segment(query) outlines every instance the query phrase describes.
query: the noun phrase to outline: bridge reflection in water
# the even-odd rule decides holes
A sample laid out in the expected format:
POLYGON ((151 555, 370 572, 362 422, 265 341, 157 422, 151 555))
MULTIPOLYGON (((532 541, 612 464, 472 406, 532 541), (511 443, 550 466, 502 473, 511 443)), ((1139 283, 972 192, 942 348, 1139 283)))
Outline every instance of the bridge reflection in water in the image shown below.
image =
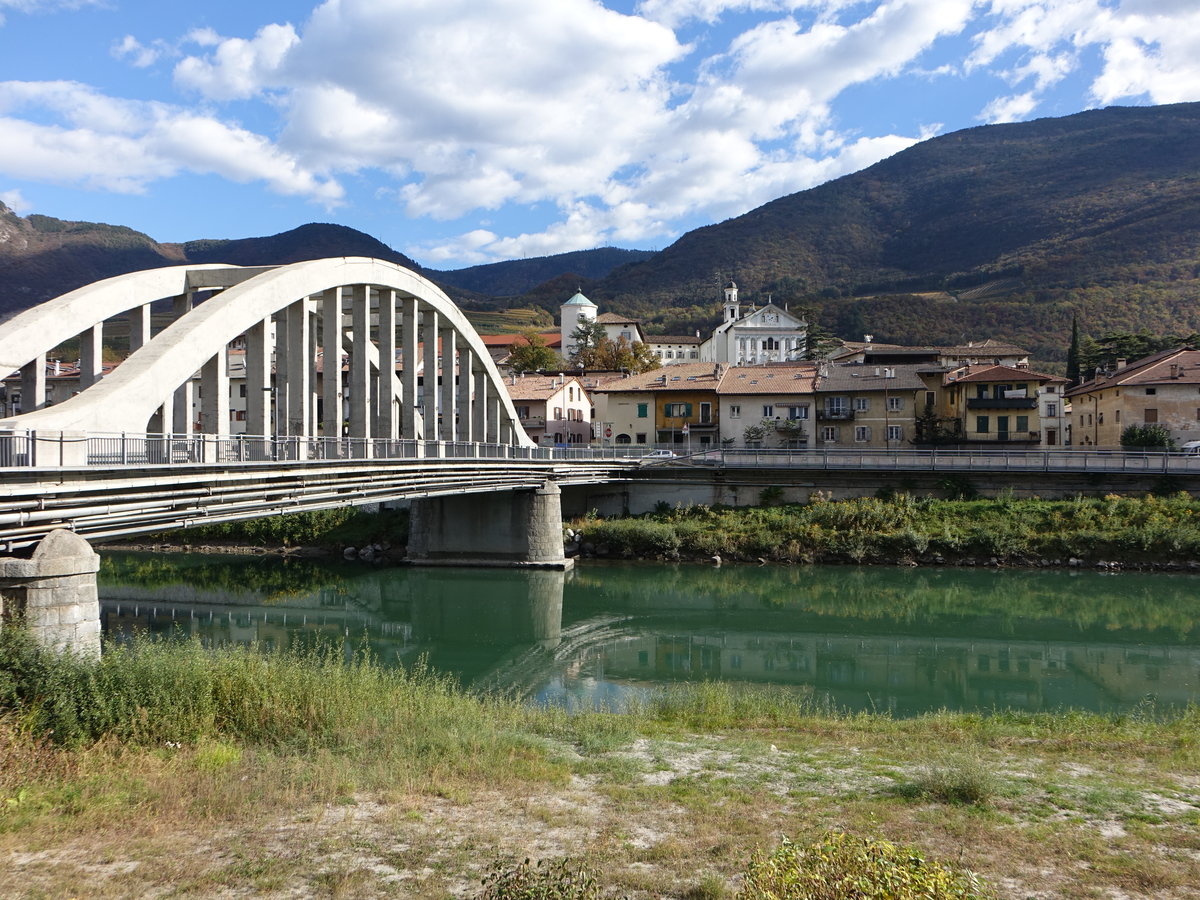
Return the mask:
POLYGON ((876 709, 907 717, 938 708, 1124 711, 1151 700, 1164 707, 1200 701, 1200 591, 1192 576, 1044 572, 815 568, 706 568, 697 566, 591 565, 573 572, 545 571, 382 569, 245 559, 181 558, 110 554, 101 571, 102 620, 109 637, 122 641, 136 630, 186 633, 211 644, 256 643, 269 648, 319 636, 343 639, 347 655, 364 641, 388 664, 413 664, 419 659, 475 688, 508 690, 531 701, 578 706, 618 702, 672 682, 710 680, 783 686, 850 709, 876 709))

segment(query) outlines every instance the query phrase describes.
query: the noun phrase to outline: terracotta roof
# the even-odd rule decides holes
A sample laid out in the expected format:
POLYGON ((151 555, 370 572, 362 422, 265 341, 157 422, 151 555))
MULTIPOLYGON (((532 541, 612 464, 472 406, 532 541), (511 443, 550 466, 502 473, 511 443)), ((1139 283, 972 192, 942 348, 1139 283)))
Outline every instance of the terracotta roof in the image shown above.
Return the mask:
POLYGON ((647 344, 665 344, 669 343, 676 344, 700 344, 704 341, 701 337, 694 335, 647 335, 645 339, 647 344))
POLYGON ((1112 374, 1081 384, 1067 392, 1067 397, 1112 387, 1169 384, 1200 384, 1200 350, 1185 347, 1164 351, 1141 359, 1112 374))
POLYGON ((547 399, 571 384, 582 387, 574 377, 528 375, 520 376, 511 376, 504 379, 504 386, 513 400, 528 400, 547 399))
MULTIPOLYGON (((526 342, 523 334, 500 334, 496 335, 479 335, 487 347, 508 347, 514 344, 521 344, 526 342)), ((539 334, 546 342, 547 346, 551 348, 561 347, 561 332, 548 332, 539 334)))
POLYGON ((816 363, 782 364, 766 366, 737 366, 729 368, 722 378, 718 392, 725 395, 813 393, 819 368, 816 363))
POLYGON ((634 375, 602 386, 597 390, 611 393, 616 392, 652 392, 690 390, 715 390, 725 367, 715 363, 681 363, 634 375))
POLYGON ((641 325, 641 320, 611 312, 607 312, 596 316, 594 321, 601 324, 628 324, 641 325))
POLYGON ((1035 372, 1031 370, 1001 365, 990 366, 970 366, 954 370, 947 375, 946 384, 972 382, 1000 382, 1013 380, 1066 383, 1068 379, 1058 376, 1035 372), (966 374, 954 377, 956 373, 966 370, 966 374))

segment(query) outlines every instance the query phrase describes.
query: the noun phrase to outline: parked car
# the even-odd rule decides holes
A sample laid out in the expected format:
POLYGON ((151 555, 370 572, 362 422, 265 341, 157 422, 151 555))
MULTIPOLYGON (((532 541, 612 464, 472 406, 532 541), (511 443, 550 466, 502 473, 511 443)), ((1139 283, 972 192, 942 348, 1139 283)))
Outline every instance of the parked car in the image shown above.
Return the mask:
POLYGON ((655 449, 644 454, 643 459, 667 459, 676 458, 677 455, 672 451, 668 449, 655 449))

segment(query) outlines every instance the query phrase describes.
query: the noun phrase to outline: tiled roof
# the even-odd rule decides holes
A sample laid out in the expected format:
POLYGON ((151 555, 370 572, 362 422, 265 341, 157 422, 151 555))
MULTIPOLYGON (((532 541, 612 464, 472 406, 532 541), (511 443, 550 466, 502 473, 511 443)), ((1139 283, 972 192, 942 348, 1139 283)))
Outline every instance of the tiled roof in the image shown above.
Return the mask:
POLYGON ((891 366, 849 363, 824 366, 816 388, 821 392, 835 391, 853 392, 858 391, 914 390, 925 388, 925 384, 917 374, 924 366, 914 365, 897 365, 891 366))
POLYGON ((946 383, 999 382, 1016 380, 1021 381, 1032 381, 1062 383, 1066 383, 1068 379, 1058 376, 1041 373, 1030 370, 1001 365, 970 366, 955 370, 948 374, 946 383), (956 373, 965 372, 966 374, 956 376, 956 373))
POLYGON ((1082 384, 1067 392, 1067 397, 1112 387, 1173 384, 1200 384, 1200 351, 1186 347, 1164 351, 1133 362, 1117 372, 1082 384))
POLYGON ((704 341, 701 337, 694 335, 647 335, 645 339, 647 344, 693 344, 698 345, 704 341))
POLYGON ((548 399, 566 386, 577 382, 573 377, 551 376, 527 375, 521 376, 511 376, 504 379, 504 384, 512 400, 527 400, 548 399))
POLYGON ((723 395, 813 393, 818 372, 817 363, 803 364, 759 366, 738 366, 729 368, 722 378, 718 392, 723 395))
POLYGON ((597 390, 611 393, 618 392, 652 392, 688 390, 715 390, 725 367, 715 363, 681 363, 634 375, 605 385, 597 390))
POLYGON ((641 325, 641 320, 611 312, 607 312, 596 316, 595 322, 602 324, 628 324, 641 325))
MULTIPOLYGON (((479 335, 487 347, 506 347, 516 344, 522 344, 526 342, 525 337, 521 334, 501 334, 497 335, 479 335)), ((551 348, 557 348, 561 346, 561 332, 548 332, 539 334, 545 341, 547 346, 551 348)))

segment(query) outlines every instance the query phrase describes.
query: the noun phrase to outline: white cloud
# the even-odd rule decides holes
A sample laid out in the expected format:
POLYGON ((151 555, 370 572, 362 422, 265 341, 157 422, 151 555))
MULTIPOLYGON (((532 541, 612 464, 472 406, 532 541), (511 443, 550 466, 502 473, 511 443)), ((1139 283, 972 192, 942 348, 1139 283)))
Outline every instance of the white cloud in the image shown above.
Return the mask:
POLYGON ((0 202, 6 205, 11 210, 18 215, 24 215, 31 211, 33 207, 23 196, 19 190, 13 189, 12 190, 0 191, 0 202))
POLYGON ((252 41, 236 38, 222 39, 209 29, 194 31, 189 37, 202 47, 216 46, 212 59, 201 59, 191 55, 178 63, 175 69, 175 79, 181 86, 195 90, 212 99, 223 100, 243 99, 254 96, 261 90, 264 82, 272 79, 287 53, 297 44, 298 37, 290 24, 281 25, 273 24, 261 28, 252 41))
POLYGON ((163 45, 146 46, 141 43, 132 35, 126 35, 121 41, 114 44, 111 49, 111 55, 118 59, 127 59, 136 68, 145 68, 154 64, 164 53, 163 45))
POLYGON ((85 86, 70 82, 0 82, 0 173, 12 177, 60 183, 74 183, 90 188, 126 193, 142 193, 152 182, 184 172, 213 173, 237 182, 263 181, 271 190, 287 195, 299 195, 329 206, 338 202, 344 192, 336 181, 305 166, 261 136, 205 116, 165 104, 128 101, 106 97, 85 86), (30 109, 55 115, 59 121, 50 124, 22 119, 15 115, 30 109))
POLYGON ((985 106, 977 118, 989 124, 1008 123, 1023 120, 1036 108, 1038 101, 1034 92, 1030 92, 1004 97, 995 98, 985 106))

